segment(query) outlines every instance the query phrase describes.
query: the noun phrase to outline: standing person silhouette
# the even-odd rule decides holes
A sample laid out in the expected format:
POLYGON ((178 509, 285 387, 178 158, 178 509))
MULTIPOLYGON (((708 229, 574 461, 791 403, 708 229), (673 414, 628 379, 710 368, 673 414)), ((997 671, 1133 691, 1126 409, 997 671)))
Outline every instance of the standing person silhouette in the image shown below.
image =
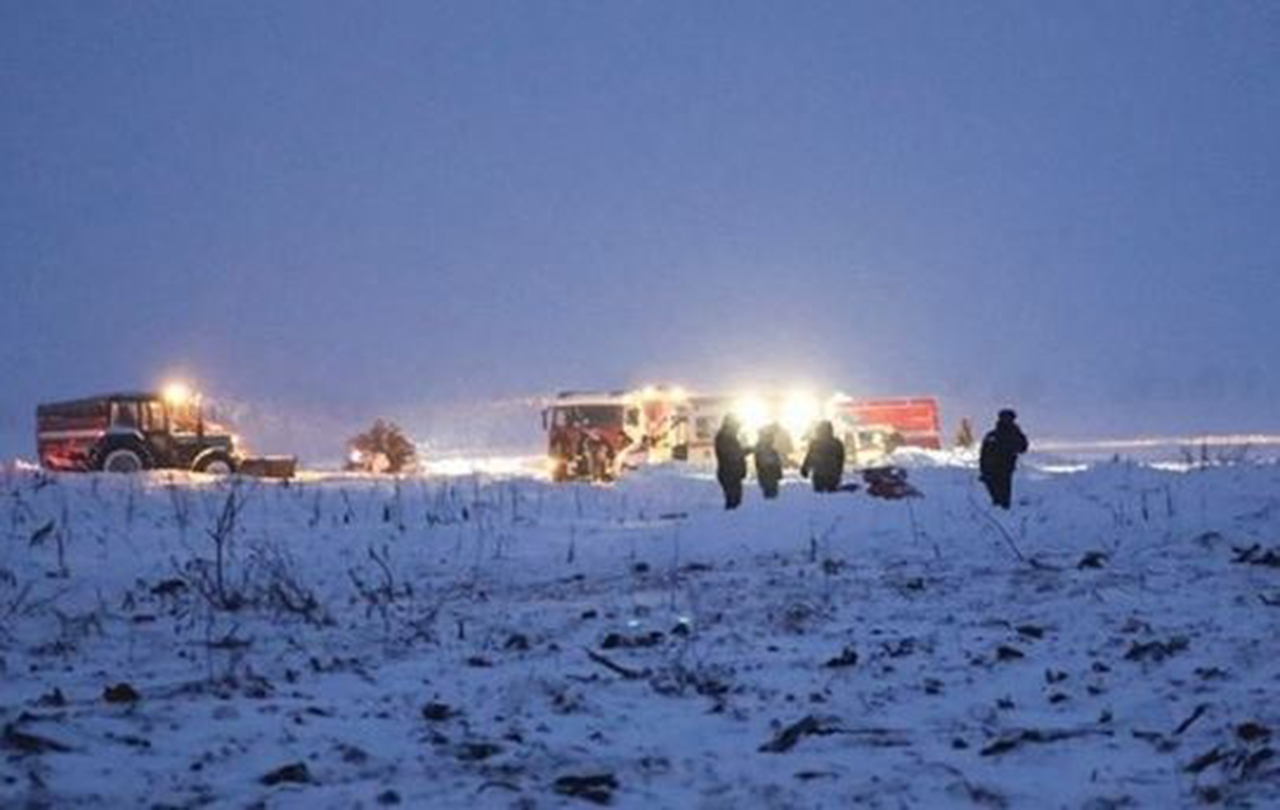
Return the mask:
POLYGON ((1011 508, 1012 480, 1018 457, 1028 450, 1028 440, 1016 421, 1017 417, 1015 411, 1006 408, 999 411, 996 426, 983 437, 980 454, 980 480, 985 484, 994 505, 1007 510, 1011 508))
POLYGON ((774 499, 778 497, 780 481, 783 475, 783 461, 777 445, 779 430, 778 426, 770 425, 760 430, 755 449, 755 460, 757 479, 765 499, 774 499))
POLYGON ((801 477, 809 477, 812 472, 812 484, 814 492, 827 493, 839 491, 846 458, 845 444, 835 437, 832 422, 825 420, 818 423, 800 470, 801 477))
POLYGON ((746 456, 750 451, 743 447, 740 436, 740 425, 735 415, 729 414, 724 417, 721 427, 715 437, 715 452, 717 464, 717 478, 723 490, 726 510, 736 509, 741 503, 743 495, 743 480, 746 475, 746 456))

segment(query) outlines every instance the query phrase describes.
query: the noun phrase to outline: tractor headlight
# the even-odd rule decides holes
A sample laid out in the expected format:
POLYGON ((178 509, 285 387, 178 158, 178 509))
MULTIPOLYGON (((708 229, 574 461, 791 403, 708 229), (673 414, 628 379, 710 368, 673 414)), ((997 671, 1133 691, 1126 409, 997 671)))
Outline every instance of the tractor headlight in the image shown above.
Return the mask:
POLYGON ((162 396, 165 402, 174 406, 183 406, 191 402, 193 398, 193 393, 188 385, 179 381, 174 381, 165 385, 162 391, 162 396))

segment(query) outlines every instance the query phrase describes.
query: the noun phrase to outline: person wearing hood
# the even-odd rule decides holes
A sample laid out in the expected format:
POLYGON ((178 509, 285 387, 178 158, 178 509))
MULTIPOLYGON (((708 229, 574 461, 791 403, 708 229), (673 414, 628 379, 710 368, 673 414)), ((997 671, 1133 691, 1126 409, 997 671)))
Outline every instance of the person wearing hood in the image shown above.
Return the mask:
POLYGON ((1007 408, 999 411, 996 426, 985 435, 981 446, 979 464, 981 481, 985 484, 994 505, 1007 510, 1011 508, 1012 492, 1012 480, 1018 456, 1028 451, 1028 440, 1016 421, 1016 412, 1007 408))
POLYGON ((744 448, 740 436, 740 426, 736 416, 729 414, 724 417, 721 427, 715 437, 715 453, 717 465, 717 478, 723 490, 726 510, 736 509, 741 503, 743 495, 743 479, 747 476, 746 455, 752 451, 744 448))
POLYGON ((835 437, 832 423, 826 419, 817 424, 800 470, 801 477, 809 477, 812 472, 813 491, 822 493, 835 492, 840 488, 846 457, 845 445, 835 437))

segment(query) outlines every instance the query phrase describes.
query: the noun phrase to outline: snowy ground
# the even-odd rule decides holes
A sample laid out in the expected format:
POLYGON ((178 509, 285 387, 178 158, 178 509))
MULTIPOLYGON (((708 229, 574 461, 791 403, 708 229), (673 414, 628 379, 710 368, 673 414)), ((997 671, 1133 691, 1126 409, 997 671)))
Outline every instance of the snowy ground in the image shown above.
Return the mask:
POLYGON ((910 473, 923 498, 885 502, 860 493, 818 497, 793 483, 774 504, 751 492, 742 511, 725 514, 710 476, 660 469, 633 476, 617 487, 558 486, 523 477, 313 480, 286 484, 179 477, 49 476, 10 468, 0 481, 0 806, 533 807, 583 806, 658 807, 1170 807, 1209 802, 1267 807, 1280 802, 1280 771, 1271 736, 1280 732, 1280 465, 1263 463, 1177 472, 1121 463, 1022 470, 1014 512, 992 515, 965 466, 916 466, 910 473))

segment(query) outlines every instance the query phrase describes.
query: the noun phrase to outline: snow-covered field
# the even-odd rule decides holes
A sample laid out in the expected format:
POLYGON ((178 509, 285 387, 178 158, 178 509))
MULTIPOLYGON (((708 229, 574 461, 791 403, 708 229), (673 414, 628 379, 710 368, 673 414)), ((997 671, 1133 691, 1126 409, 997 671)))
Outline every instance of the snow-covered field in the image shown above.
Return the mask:
POLYGON ((726 514, 709 475, 649 470, 612 487, 556 486, 527 477, 308 480, 289 484, 180 477, 47 476, 19 468, 0 473, 0 806, 553 807, 599 802, 622 807, 1172 807, 1207 802, 1259 806, 1280 804, 1280 766, 1271 736, 1280 732, 1280 464, 1243 464, 1177 473, 1123 462, 1021 470, 1013 513, 991 513, 967 466, 917 465, 909 473, 924 497, 887 502, 858 492, 818 497, 794 481, 773 504, 751 492, 743 510, 726 514))

